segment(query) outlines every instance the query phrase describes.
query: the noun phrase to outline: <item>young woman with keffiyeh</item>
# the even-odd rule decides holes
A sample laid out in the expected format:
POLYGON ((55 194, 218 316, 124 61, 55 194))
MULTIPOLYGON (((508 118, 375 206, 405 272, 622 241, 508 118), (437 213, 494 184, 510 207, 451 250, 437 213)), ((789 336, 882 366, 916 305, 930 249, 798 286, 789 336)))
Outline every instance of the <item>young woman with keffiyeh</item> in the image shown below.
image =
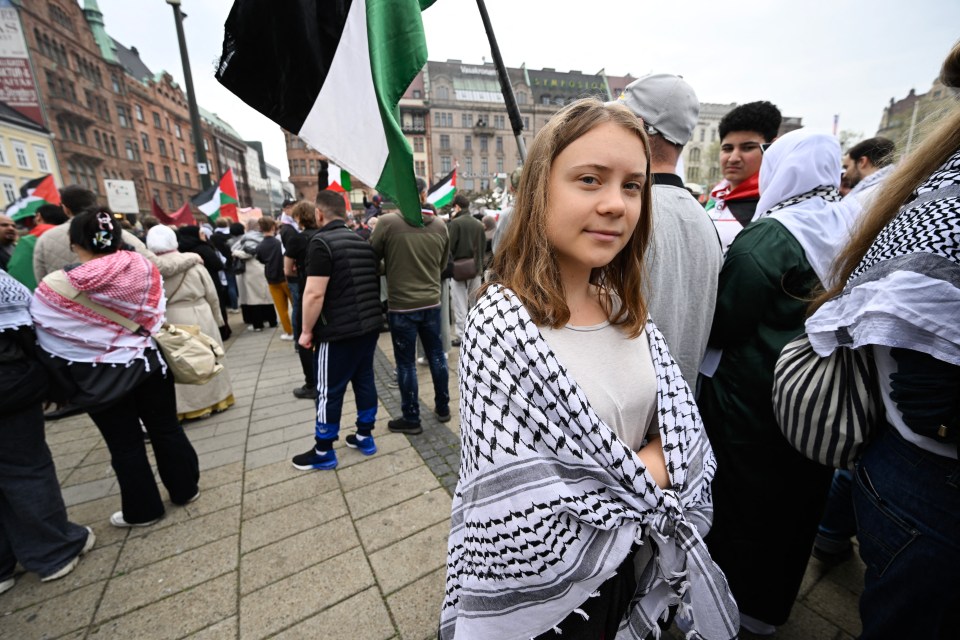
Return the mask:
POLYGON ((46 362, 58 376, 57 387, 69 393, 68 404, 87 412, 102 434, 111 454, 111 462, 120 487, 122 508, 109 519, 115 527, 147 526, 160 520, 165 510, 147 455, 140 422, 146 427, 155 454, 159 475, 174 504, 183 505, 198 498, 199 461, 177 418, 174 382, 151 336, 164 323, 165 299, 159 270, 147 259, 134 251, 121 250, 121 227, 109 210, 96 206, 72 218, 69 230, 70 245, 80 264, 47 275, 39 285, 29 308, 46 362), (52 279, 64 279, 93 302, 142 326, 136 334, 51 286, 52 279))
POLYGON ((646 311, 641 294, 642 260, 651 229, 649 147, 640 121, 624 108, 587 98, 562 109, 536 137, 525 165, 512 224, 494 261, 494 276, 470 314, 464 334, 460 368, 462 454, 459 482, 454 495, 445 596, 439 638, 517 640, 568 637, 580 640, 640 639, 659 636, 661 621, 678 605, 692 622, 694 637, 732 639, 739 627, 735 605, 702 540, 712 518, 710 483, 715 464, 689 388, 646 311))
MULTIPOLYGON (((960 442, 960 170, 960 105, 955 104, 912 154, 901 160, 874 198, 861 225, 837 261, 835 284, 813 304, 817 310, 805 323, 812 347, 823 357, 840 348, 870 348, 876 363, 884 423, 864 452, 854 473, 853 494, 860 554, 867 568, 860 606, 863 640, 886 638, 960 638, 960 464, 957 447, 960 442)), ((960 46, 957 42, 944 64, 941 79, 945 86, 960 89, 960 46)))

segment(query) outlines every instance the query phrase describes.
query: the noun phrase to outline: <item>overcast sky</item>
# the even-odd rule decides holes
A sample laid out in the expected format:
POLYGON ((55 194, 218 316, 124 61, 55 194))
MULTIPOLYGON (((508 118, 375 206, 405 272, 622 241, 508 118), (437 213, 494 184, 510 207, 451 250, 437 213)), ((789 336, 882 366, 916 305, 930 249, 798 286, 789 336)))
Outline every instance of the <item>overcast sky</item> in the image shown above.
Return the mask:
MULTIPOLYGON (((778 105, 785 116, 801 116, 806 126, 830 132, 834 114, 840 115, 840 128, 873 135, 890 97, 903 98, 911 88, 924 93, 938 73, 943 59, 960 34, 960 3, 955 0, 868 1, 810 0, 799 2, 760 0, 704 1, 574 0, 486 0, 505 65, 595 72, 603 68, 610 74, 639 76, 652 71, 682 74, 694 88, 702 102, 729 103, 767 99, 778 105)), ((267 161, 288 175, 284 144, 280 128, 233 96, 212 77, 221 50, 224 22, 233 0, 182 0, 188 48, 199 104, 227 120, 246 139, 263 141, 267 161)), ((108 33, 126 46, 136 46, 144 63, 154 71, 166 69, 180 82, 183 77, 172 10, 164 0, 98 0, 108 33)), ((458 59, 473 64, 492 59, 476 3, 472 0, 439 0, 423 14, 430 60, 458 59)))

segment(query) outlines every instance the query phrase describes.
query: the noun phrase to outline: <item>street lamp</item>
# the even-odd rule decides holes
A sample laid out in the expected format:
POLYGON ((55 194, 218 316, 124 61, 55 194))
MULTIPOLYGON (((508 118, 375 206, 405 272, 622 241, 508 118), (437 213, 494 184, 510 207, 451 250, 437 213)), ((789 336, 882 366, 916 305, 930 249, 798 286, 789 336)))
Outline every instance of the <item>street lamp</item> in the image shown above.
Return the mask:
POLYGON ((197 167, 201 184, 202 190, 209 188, 211 183, 206 155, 203 145, 201 125, 198 106, 196 101, 182 20, 183 16, 181 9, 181 0, 165 0, 173 8, 185 81, 187 97, 193 134, 193 140, 196 150, 197 167))

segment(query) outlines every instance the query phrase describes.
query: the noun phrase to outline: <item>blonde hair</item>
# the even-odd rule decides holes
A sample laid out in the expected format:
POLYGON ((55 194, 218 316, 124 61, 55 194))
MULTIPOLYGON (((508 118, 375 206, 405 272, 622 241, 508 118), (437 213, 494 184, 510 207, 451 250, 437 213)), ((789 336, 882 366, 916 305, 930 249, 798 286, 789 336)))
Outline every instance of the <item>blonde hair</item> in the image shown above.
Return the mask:
MULTIPOLYGON (((907 156, 903 158, 882 185, 873 199, 871 207, 863 213, 850 241, 840 253, 834 262, 832 272, 834 284, 815 298, 807 312, 811 314, 826 302, 842 292, 849 278, 865 256, 876 238, 888 223, 893 220, 916 188, 960 149, 960 105, 954 105, 925 136, 922 142, 907 156)), ((941 73, 941 80, 947 87, 960 87, 960 42, 956 42, 945 61, 941 73)))
POLYGON ((308 201, 302 200, 296 203, 293 207, 290 214, 298 223, 302 229, 317 229, 316 214, 316 205, 308 201))
MULTIPOLYGON (((569 321, 570 315, 555 253, 547 238, 548 186, 553 161, 565 148, 600 124, 613 123, 636 136, 642 143, 647 164, 641 195, 641 216, 636 228, 625 246, 608 265, 595 270, 591 278, 594 284, 615 294, 621 301, 620 308, 609 318, 612 324, 620 325, 631 338, 639 335, 646 321, 646 305, 641 292, 643 273, 643 256, 650 239, 652 206, 650 164, 650 146, 641 121, 624 106, 605 104, 594 97, 576 101, 555 114, 534 139, 522 172, 510 225, 493 262, 494 282, 513 291, 520 299, 536 324, 560 328, 569 321)), ((608 298, 601 298, 602 302, 611 314, 608 298)))

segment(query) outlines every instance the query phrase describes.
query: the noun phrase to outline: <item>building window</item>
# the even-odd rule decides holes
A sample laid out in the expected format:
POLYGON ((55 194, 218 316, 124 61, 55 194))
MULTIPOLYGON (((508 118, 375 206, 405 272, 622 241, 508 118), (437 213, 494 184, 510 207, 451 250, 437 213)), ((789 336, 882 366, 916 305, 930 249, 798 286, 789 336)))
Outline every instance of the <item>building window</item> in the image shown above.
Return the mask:
POLYGON ((173 182, 172 175, 172 171, 171 173, 170 167, 165 165, 163 168, 164 181, 168 183, 173 182))
POLYGON ((184 148, 180 148, 179 151, 179 156, 180 162, 186 164, 187 160, 184 148))
POLYGON ((145 152, 150 152, 151 150, 148 133, 141 133, 141 139, 142 147, 145 152))
POLYGON ((190 174, 185 172, 184 174, 184 178, 186 185, 188 188, 192 188, 191 180, 191 176, 190 174))
POLYGON ((472 136, 470 135, 465 135, 464 140, 464 150, 467 151, 471 151, 472 149, 472 136))
POLYGON ((6 205, 8 206, 17 200, 18 195, 15 183, 12 178, 4 176, 5 177, 0 177, 0 185, 2 185, 2 189, 6 200, 6 205))
MULTIPOLYGON (((102 149, 101 144, 101 140, 99 131, 95 130, 94 135, 96 148, 100 150, 102 149)), ((61 124, 61 129, 62 127, 62 121, 58 123, 61 124)))
POLYGON ((26 147, 23 142, 15 141, 11 141, 14 151, 18 168, 31 169, 26 147))
POLYGON ((128 111, 126 107, 122 105, 117 105, 117 109, 118 121, 122 128, 130 128, 132 125, 129 119, 128 111))
POLYGON ((706 132, 705 128, 701 128, 700 131, 700 142, 704 142, 705 140, 705 136, 706 132))
POLYGON ((162 128, 160 114, 156 112, 152 113, 153 118, 153 122, 154 126, 158 128, 162 128))
POLYGON ((42 171, 48 172, 50 171, 48 158, 46 150, 42 147, 34 146, 35 155, 36 155, 38 164, 38 168, 42 171))
POLYGON ((160 138, 158 140, 158 150, 161 157, 167 157, 167 152, 166 143, 164 139, 160 138))
POLYGON ((155 189, 153 191, 153 198, 159 205, 160 201, 160 194, 159 190, 155 189))
POLYGON ((473 172, 473 157, 465 157, 465 165, 466 173, 470 176, 473 172))
POLYGON ((317 173, 316 163, 315 159, 310 159, 309 162, 309 171, 310 175, 318 174, 317 173))
POLYGON ((143 109, 139 104, 135 104, 134 106, 136 119, 140 122, 144 122, 145 121, 143 109))
POLYGON ((449 100, 449 92, 447 87, 443 86, 439 86, 437 89, 437 100, 449 100))
POLYGON ((129 160, 135 160, 135 156, 133 144, 129 139, 125 143, 125 148, 126 158, 129 160))
POLYGON ((549 105, 551 102, 550 96, 549 95, 545 95, 541 97, 541 104, 545 105, 549 105))
POLYGON ((465 128, 469 128, 473 126, 473 113, 461 113, 462 127, 465 128))
POLYGON ((147 162, 147 169, 148 177, 152 180, 156 180, 157 176, 155 166, 153 162, 147 162))
POLYGON ((687 169, 687 178, 689 181, 696 182, 699 180, 699 167, 691 167, 687 169))
POLYGON ((696 147, 695 147, 690 150, 689 158, 691 163, 699 163, 701 156, 701 149, 696 147))
POLYGON ((480 140, 480 152, 485 154, 488 150, 488 138, 481 135, 480 140))
POLYGON ((418 159, 415 163, 415 174, 418 176, 426 176, 426 162, 418 159))
POLYGON ((529 130, 530 126, 529 117, 525 116, 523 118, 523 126, 524 130, 529 130))
POLYGON ((499 155, 503 153, 503 137, 501 136, 497 136, 496 139, 496 151, 499 155))
POLYGON ((527 94, 524 92, 518 92, 516 95, 518 105, 519 104, 526 104, 527 102, 527 94))
POLYGON ((451 157, 445 155, 440 157, 441 163, 441 172, 445 174, 449 173, 452 170, 451 157))
POLYGON ((115 137, 111 135, 110 138, 110 144, 113 157, 119 157, 118 147, 117 146, 115 137))
POLYGON ((716 141, 717 135, 717 129, 713 128, 715 129, 711 129, 711 142, 712 142, 716 141))
POLYGON ((111 74, 111 80, 112 88, 115 93, 120 94, 121 92, 121 87, 120 83, 119 78, 116 74, 111 74))
POLYGON ((497 172, 501 174, 504 170, 504 162, 503 158, 499 157, 497 159, 497 172))
POLYGON ((67 14, 58 6, 50 2, 49 7, 49 16, 52 21, 72 31, 74 30, 72 22, 67 14))
POLYGON ((422 94, 421 90, 417 89, 414 89, 412 93, 413 93, 413 98, 416 99, 420 99, 422 98, 422 94))
POLYGON ((501 115, 494 115, 494 124, 495 128, 500 129, 505 129, 505 116, 501 115))
POLYGON ((208 152, 209 152, 209 146, 208 141, 209 140, 205 139, 203 141, 204 150, 208 152))
POLYGON ((166 194, 167 203, 168 207, 170 210, 174 210, 175 206, 174 202, 173 195, 171 192, 167 191, 166 194))
POLYGON ((447 134, 440 134, 440 150, 450 150, 450 136, 447 134))
POLYGON ((415 136, 413 140, 413 148, 414 152, 420 153, 424 152, 424 138, 421 136, 415 136))
POLYGON ((182 129, 180 125, 181 124, 175 124, 175 134, 177 139, 182 139, 182 129))
POLYGON ((486 176, 488 173, 488 162, 487 158, 483 157, 482 159, 481 157, 481 175, 486 176))

